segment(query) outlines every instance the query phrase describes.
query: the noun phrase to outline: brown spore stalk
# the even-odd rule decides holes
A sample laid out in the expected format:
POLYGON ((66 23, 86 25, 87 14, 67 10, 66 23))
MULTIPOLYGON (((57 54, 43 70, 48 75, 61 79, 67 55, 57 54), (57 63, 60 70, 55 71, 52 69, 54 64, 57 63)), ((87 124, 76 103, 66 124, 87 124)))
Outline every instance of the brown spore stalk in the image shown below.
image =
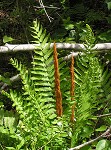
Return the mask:
POLYGON ((54 41, 54 51, 53 55, 54 59, 54 67, 55 73, 54 71, 55 81, 55 90, 56 104, 56 108, 57 116, 60 117, 62 116, 63 109, 62 106, 62 96, 60 88, 60 76, 59 71, 58 60, 58 56, 56 47, 56 43, 54 41))
MULTIPOLYGON (((75 82, 74 69, 74 58, 72 55, 71 60, 71 65, 70 69, 71 79, 71 86, 70 90, 71 100, 74 101, 74 96, 75 82)), ((75 110, 75 103, 72 105, 71 112, 72 110, 71 115, 71 119, 70 117, 71 122, 74 122, 75 118, 74 114, 75 110)))

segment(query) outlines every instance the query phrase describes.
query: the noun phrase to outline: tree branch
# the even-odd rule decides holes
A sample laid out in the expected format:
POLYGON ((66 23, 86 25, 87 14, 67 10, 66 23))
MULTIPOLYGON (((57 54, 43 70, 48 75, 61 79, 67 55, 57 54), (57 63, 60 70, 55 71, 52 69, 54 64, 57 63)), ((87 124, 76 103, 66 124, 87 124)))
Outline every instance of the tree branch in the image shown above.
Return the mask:
MULTIPOLYGON (((4 46, 0 46, 0 53, 16 52, 19 51, 34 51, 32 50, 37 49, 36 47, 41 45, 37 44, 19 44, 13 45, 15 44, 10 44, 6 43, 4 46)), ((81 51, 86 49, 85 48, 83 44, 73 43, 72 44, 68 43, 56 43, 57 49, 69 49, 77 51, 81 51)), ((98 49, 98 51, 101 50, 111 50, 111 43, 98 43, 100 44, 96 44, 92 49, 97 51, 98 49)), ((51 43, 50 46, 50 48, 53 48, 53 45, 55 44, 51 43)))
POLYGON ((78 150, 83 147, 88 145, 98 140, 103 137, 110 137, 111 136, 110 131, 111 133, 111 125, 105 132, 96 138, 85 143, 80 145, 73 148, 68 149, 71 150, 78 150))

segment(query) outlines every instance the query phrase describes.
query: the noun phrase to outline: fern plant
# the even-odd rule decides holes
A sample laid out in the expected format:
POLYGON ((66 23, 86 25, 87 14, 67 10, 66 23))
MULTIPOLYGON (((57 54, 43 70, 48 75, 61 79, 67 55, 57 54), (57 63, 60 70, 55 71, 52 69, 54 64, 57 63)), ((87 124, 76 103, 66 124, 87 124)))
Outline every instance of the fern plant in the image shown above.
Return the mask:
POLYGON ((53 58, 53 49, 50 49, 50 37, 46 35, 46 31, 42 27, 39 22, 35 21, 33 23, 33 27, 31 27, 32 35, 35 40, 34 42, 39 45, 34 51, 34 55, 31 70, 29 70, 23 65, 15 59, 11 59, 11 63, 20 73, 23 85, 22 89, 23 89, 22 93, 18 93, 15 91, 10 90, 10 94, 4 91, 1 92, 13 101, 13 105, 16 109, 19 115, 19 121, 17 125, 16 131, 12 134, 9 133, 9 137, 14 136, 16 139, 16 143, 12 146, 4 147, 7 149, 17 149, 32 150, 43 149, 47 150, 51 149, 58 150, 65 150, 76 145, 81 142, 85 141, 86 139, 91 137, 94 131, 94 121, 95 115, 99 109, 101 110, 103 100, 105 99, 108 101, 111 95, 110 88, 111 82, 107 79, 109 79, 110 75, 107 70, 105 71, 99 60, 96 56, 91 50, 94 45, 95 39, 92 31, 89 25, 85 25, 87 29, 85 42, 86 51, 83 51, 84 55, 79 55, 75 62, 75 68, 73 68, 74 62, 73 57, 71 63, 71 78, 70 76, 69 65, 61 58, 59 58, 59 66, 57 60, 57 56, 53 58), (59 93, 59 97, 62 102, 57 106, 58 101, 56 99, 57 93, 59 93), (60 113, 56 113, 59 107, 61 107, 60 113), (54 88, 54 81, 55 83, 56 90, 54 88), (86 132, 88 129, 90 132, 86 132), (60 91, 62 93, 61 97, 60 91))

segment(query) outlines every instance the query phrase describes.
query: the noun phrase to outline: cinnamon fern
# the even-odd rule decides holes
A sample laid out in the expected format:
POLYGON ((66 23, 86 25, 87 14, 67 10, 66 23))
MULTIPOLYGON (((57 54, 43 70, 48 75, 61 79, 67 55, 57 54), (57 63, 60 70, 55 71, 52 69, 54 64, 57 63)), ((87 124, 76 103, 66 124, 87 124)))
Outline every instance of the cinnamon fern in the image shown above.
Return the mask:
MULTIPOLYGON (((4 136, 7 132, 8 137, 15 139, 16 142, 9 145, 4 145, 4 142, 1 146, 5 149, 28 150, 67 150, 67 149, 83 142, 92 137, 96 131, 94 130, 95 120, 98 122, 96 115, 97 113, 104 112, 108 113, 109 110, 104 107, 106 103, 110 106, 111 104, 110 100, 111 94, 111 85, 110 74, 108 70, 102 65, 95 52, 92 51, 95 41, 94 35, 89 25, 86 25, 85 50, 82 55, 80 55, 75 59, 72 57, 71 61, 67 62, 62 58, 59 58, 57 53, 56 44, 54 44, 54 50, 50 48, 50 36, 46 34, 46 30, 43 30, 43 28, 38 21, 34 21, 31 29, 32 35, 34 39, 33 43, 40 45, 34 49, 34 53, 32 65, 31 69, 27 68, 22 64, 15 59, 11 59, 11 63, 19 72, 21 77, 22 85, 22 92, 20 93, 11 89, 9 93, 4 91, 1 92, 13 101, 13 105, 16 109, 19 119, 14 132, 10 132, 10 127, 8 133, 4 123, 2 134, 4 136)), ((3 126, 3 122, 2 125, 0 123, 0 127, 3 126)))

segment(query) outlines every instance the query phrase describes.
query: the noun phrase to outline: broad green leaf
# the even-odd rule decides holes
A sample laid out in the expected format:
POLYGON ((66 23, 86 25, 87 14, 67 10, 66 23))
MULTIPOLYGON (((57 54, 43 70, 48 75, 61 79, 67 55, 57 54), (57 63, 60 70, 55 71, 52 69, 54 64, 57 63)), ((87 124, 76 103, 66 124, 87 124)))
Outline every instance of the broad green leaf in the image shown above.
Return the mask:
POLYGON ((65 28, 66 30, 70 30, 74 28, 74 24, 67 24, 66 26, 65 24, 65 28))
POLYGON ((105 139, 101 140, 100 140, 97 145, 96 148, 96 150, 110 150, 111 148, 111 142, 107 140, 103 140, 105 139))
POLYGON ((8 84, 9 82, 10 84, 10 79, 8 78, 6 78, 0 75, 0 81, 1 81, 8 84))
POLYGON ((5 43, 10 42, 14 40, 12 37, 8 37, 6 34, 3 38, 3 43, 5 43))
POLYGON ((108 128, 107 127, 106 125, 102 125, 101 127, 96 129, 96 131, 104 131, 108 128))
POLYGON ((109 10, 111 10, 111 2, 107 2, 108 11, 109 10))
POLYGON ((91 126, 86 126, 83 128, 83 132, 82 137, 88 138, 90 135, 91 137, 91 135, 93 132, 93 128, 89 127, 91 126))

